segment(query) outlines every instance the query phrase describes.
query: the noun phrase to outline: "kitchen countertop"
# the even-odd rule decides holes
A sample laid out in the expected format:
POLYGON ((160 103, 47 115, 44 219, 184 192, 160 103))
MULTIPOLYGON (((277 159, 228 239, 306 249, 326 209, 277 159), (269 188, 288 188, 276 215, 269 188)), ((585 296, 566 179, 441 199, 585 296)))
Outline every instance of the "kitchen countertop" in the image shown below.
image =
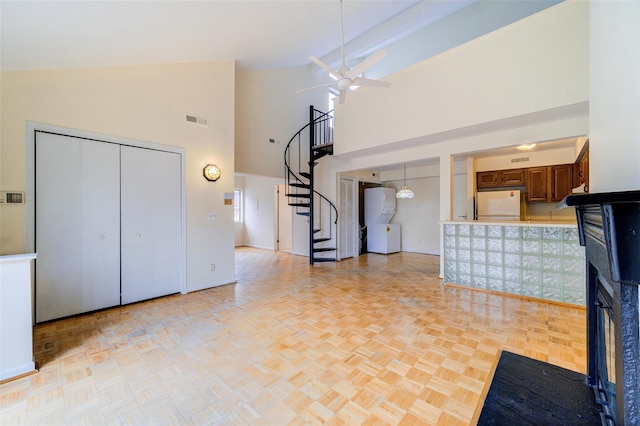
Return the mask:
POLYGON ((567 196, 558 204, 558 208, 565 208, 578 206, 623 203, 635 203, 640 202, 640 193, 639 189, 634 191, 627 191, 603 193, 583 193, 571 194, 567 196))
POLYGON ((14 262, 29 261, 34 259, 38 256, 37 255, 36 253, 28 253, 24 254, 18 254, 4 255, 0 256, 0 263, 10 262, 14 262))
POLYGON ((545 221, 541 220, 537 221, 531 220, 533 221, 466 221, 440 221, 439 224, 477 225, 488 225, 511 226, 520 226, 543 227, 575 228, 577 228, 577 223, 574 221, 545 221))

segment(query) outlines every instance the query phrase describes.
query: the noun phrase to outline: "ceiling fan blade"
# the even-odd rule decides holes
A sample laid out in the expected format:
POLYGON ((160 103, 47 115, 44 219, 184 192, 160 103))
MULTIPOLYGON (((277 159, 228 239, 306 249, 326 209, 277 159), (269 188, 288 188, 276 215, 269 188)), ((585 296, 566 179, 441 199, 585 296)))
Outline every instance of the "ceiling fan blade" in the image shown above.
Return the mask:
POLYGON ((324 87, 328 87, 336 84, 334 83, 325 83, 327 84, 323 84, 309 87, 301 89, 299 89, 295 92, 300 93, 301 93, 315 89, 324 87))
POLYGON ((345 77, 352 79, 356 78, 358 76, 371 66, 376 62, 386 55, 386 51, 379 51, 374 54, 370 56, 355 66, 345 73, 345 77))
POLYGON ((376 80, 359 77, 353 80, 353 85, 361 86, 382 87, 390 87, 391 83, 386 81, 376 80))
POLYGON ((341 77, 339 74, 328 65, 323 62, 319 59, 314 56, 312 56, 308 59, 325 70, 332 76, 337 79, 340 79, 341 77))
POLYGON ((339 104, 340 104, 344 103, 347 94, 347 90, 340 90, 339 93, 339 104))

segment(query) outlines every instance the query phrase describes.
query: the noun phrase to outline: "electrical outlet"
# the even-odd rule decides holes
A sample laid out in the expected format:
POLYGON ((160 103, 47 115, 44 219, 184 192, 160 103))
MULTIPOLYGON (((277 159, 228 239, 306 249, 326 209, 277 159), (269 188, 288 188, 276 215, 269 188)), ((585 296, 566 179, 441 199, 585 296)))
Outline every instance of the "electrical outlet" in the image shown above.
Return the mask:
POLYGON ((209 212, 207 216, 207 219, 211 221, 213 220, 217 220, 218 216, 218 213, 214 212, 209 212))
POLYGON ((215 263, 212 263, 210 267, 211 269, 211 271, 215 271, 215 263))

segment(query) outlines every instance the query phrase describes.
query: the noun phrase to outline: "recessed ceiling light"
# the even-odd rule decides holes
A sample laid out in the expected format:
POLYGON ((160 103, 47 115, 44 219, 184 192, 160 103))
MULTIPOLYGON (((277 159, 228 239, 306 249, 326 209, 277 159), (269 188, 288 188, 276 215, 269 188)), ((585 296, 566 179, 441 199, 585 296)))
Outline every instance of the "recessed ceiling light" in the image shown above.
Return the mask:
POLYGON ((523 144, 516 146, 516 149, 523 151, 527 151, 532 149, 537 145, 534 143, 530 144, 523 144))

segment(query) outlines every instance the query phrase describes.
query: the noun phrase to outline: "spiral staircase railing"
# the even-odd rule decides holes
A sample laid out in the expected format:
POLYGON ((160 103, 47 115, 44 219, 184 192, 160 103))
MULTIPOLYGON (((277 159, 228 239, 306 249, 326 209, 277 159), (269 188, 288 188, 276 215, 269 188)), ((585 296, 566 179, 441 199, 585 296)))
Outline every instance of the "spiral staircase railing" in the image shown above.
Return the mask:
POLYGON ((308 217, 309 227, 309 261, 312 266, 316 262, 337 261, 337 231, 338 211, 335 205, 323 195, 314 189, 314 168, 322 157, 333 154, 333 117, 332 112, 322 112, 310 105, 309 114, 309 122, 298 131, 289 141, 284 152, 285 178, 286 195, 289 199, 288 204, 294 208, 296 214, 308 217))

